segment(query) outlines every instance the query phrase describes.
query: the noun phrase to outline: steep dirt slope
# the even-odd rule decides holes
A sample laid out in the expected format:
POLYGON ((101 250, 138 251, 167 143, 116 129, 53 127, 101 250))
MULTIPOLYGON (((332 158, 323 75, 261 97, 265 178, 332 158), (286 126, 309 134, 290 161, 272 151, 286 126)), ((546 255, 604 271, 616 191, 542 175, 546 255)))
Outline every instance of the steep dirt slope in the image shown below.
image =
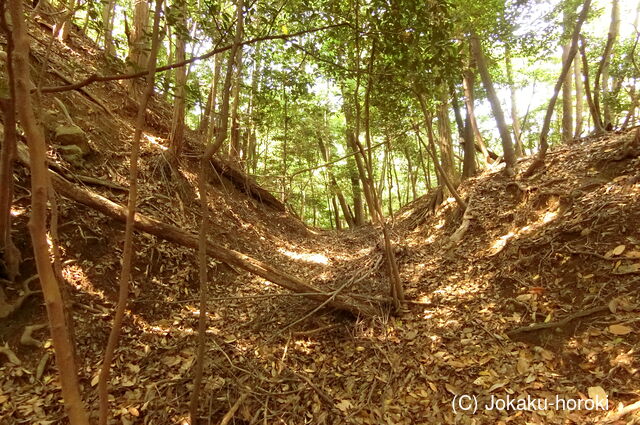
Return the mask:
MULTIPOLYGON (((465 182, 460 191, 469 200, 468 227, 460 242, 450 244, 450 238, 464 221, 463 212, 449 199, 433 213, 428 195, 403 208, 394 219, 393 231, 409 302, 407 313, 395 318, 384 312, 374 319, 356 319, 324 309, 295 324, 316 306, 247 273, 211 273, 209 322, 202 416, 216 424, 240 396, 247 394, 234 423, 356 423, 379 424, 450 423, 600 423, 606 412, 568 411, 553 407, 537 411, 490 411, 481 407, 493 398, 520 397, 581 400, 602 391, 610 397, 609 409, 638 400, 637 373, 640 328, 637 319, 640 252, 639 171, 640 143, 631 132, 557 148, 549 153, 547 167, 528 179, 512 181, 493 171, 465 182), (507 333, 530 323, 552 323, 575 313, 605 306, 593 314, 533 332, 507 333), (452 410, 454 395, 476 396, 480 407, 476 413, 452 410)), ((197 274, 194 251, 139 234, 131 300, 112 375, 112 404, 119 423, 174 424, 186 419, 195 349, 197 317, 197 274)), ((352 280, 347 290, 370 298, 387 292, 378 230, 371 227, 340 233, 309 230, 292 216, 261 205, 229 185, 213 182, 211 238, 270 262, 327 289, 352 280)), ((114 307, 123 225, 63 198, 60 202, 60 235, 65 277, 71 284, 83 396, 92 410, 96 404, 95 382, 114 307)), ((0 423, 61 423, 60 388, 50 358, 38 374, 38 365, 52 347, 32 348, 18 343, 24 325, 45 321, 41 299, 34 295, 21 310, 0 325, 0 341, 12 347, 23 364, 0 363, 0 423)), ((86 88, 111 114, 78 92, 58 94, 76 123, 89 133, 93 153, 84 168, 57 161, 71 171, 126 185, 127 155, 135 110, 123 84, 111 81, 86 88)), ((199 221, 196 195, 186 182, 194 182, 193 164, 187 160, 181 170, 185 181, 170 178, 162 154, 168 131, 169 108, 158 99, 149 113, 142 158, 140 211, 194 232, 199 221)), ((78 80, 94 70, 105 75, 119 72, 121 64, 105 64, 96 48, 84 39, 75 38, 68 47, 52 44, 50 58, 56 70, 78 80)), ((29 213, 28 174, 18 166, 16 236, 27 258, 30 250, 25 224, 29 213)), ((90 188, 124 205, 126 192, 94 185, 90 188)), ((48 43, 34 43, 35 80, 48 43)), ((44 87, 62 83, 54 72, 46 72, 44 87)), ((35 39, 47 40, 43 27, 30 27, 35 39)), ((44 109, 57 110, 50 94, 41 99, 44 109)), ((29 258, 22 269, 24 279, 34 272, 29 258)), ((46 341, 46 329, 33 334, 46 341)))

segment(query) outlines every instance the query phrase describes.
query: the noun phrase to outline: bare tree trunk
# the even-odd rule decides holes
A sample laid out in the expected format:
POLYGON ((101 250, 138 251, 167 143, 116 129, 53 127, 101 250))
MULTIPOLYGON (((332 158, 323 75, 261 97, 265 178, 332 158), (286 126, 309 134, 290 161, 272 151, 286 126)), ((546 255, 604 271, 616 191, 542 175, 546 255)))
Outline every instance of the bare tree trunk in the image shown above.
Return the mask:
MULTIPOLYGON (((356 87, 354 92, 355 116, 355 133, 354 142, 363 161, 364 169, 360 177, 364 188, 368 188, 371 197, 369 206, 369 210, 373 220, 381 226, 384 243, 384 251, 387 262, 390 293, 396 311, 400 311, 404 305, 404 292, 393 245, 384 216, 380 200, 376 193, 373 182, 374 178, 372 159, 369 110, 370 96, 374 84, 373 77, 373 66, 375 59, 376 46, 375 38, 372 42, 368 68, 368 78, 364 101, 365 119, 365 139, 369 150, 367 154, 358 137, 360 130, 360 106, 358 95, 360 80, 359 72, 356 78, 356 87)), ((355 24, 356 68, 360 68, 360 54, 359 1, 355 3, 355 24)))
POLYGON ((463 118, 460 109, 457 94, 454 86, 451 91, 452 104, 460 137, 462 141, 463 154, 462 167, 462 178, 470 177, 476 174, 475 147, 473 137, 473 132, 468 114, 463 118))
MULTIPOLYGON (((332 194, 337 198, 347 225, 351 228, 355 227, 355 223, 343 193, 338 184, 332 170, 332 166, 329 164, 326 169, 327 180, 332 194)), ((318 136, 318 144, 323 160, 327 163, 331 162, 329 152, 321 136, 318 136)), ((339 222, 339 213, 336 213, 336 221, 339 222)), ((334 208, 335 206, 335 197, 334 199, 334 208)))
POLYGON ((220 129, 216 133, 216 140, 211 144, 207 146, 200 160, 200 167, 198 175, 198 185, 200 197, 201 215, 201 224, 199 232, 197 246, 198 250, 200 307, 200 311, 198 331, 198 350, 196 360, 194 376, 194 387, 190 401, 190 419, 192 425, 197 425, 200 394, 204 364, 206 320, 207 305, 206 292, 208 279, 207 266, 207 250, 208 246, 207 235, 209 228, 209 208, 208 201, 207 172, 210 166, 210 159, 221 147, 227 136, 229 109, 229 94, 234 63, 233 59, 239 50, 244 24, 244 0, 238 0, 236 6, 236 25, 233 45, 230 54, 225 77, 220 117, 220 129))
POLYGON ((580 42, 579 46, 582 62, 582 73, 584 78, 584 82, 583 86, 589 109, 591 118, 592 118, 596 134, 604 132, 604 126, 601 119, 600 112, 591 92, 589 77, 588 58, 586 52, 586 41, 584 37, 580 36, 580 42))
MULTIPOLYGON (((13 199, 13 170, 16 148, 16 140, 15 81, 12 62, 12 56, 14 48, 11 32, 4 19, 0 16, 0 26, 6 37, 6 80, 0 82, 8 84, 8 96, 0 98, 0 108, 3 115, 4 137, 0 153, 0 181, 5 182, 0 188, 0 248, 3 253, 3 257, 9 279, 13 282, 18 275, 21 259, 20 251, 16 248, 11 235, 11 206, 13 199)), ((1 6, 0 13, 4 16, 5 8, 1 6)), ((0 288, 0 298, 2 293, 0 288)))
POLYGON ((416 137, 416 141, 418 146, 419 157, 425 181, 425 185, 427 190, 431 189, 431 185, 429 165, 429 155, 427 155, 427 159, 424 158, 423 151, 422 143, 420 143, 420 139, 418 133, 418 128, 414 129, 414 133, 416 137))
POLYGON ((516 160, 515 151, 500 102, 495 90, 493 84, 486 62, 480 41, 474 32, 470 38, 471 49, 475 58, 476 62, 484 87, 487 92, 487 96, 499 131, 502 144, 504 158, 506 165, 506 171, 509 176, 515 174, 516 168, 516 160))
MULTIPOLYGON (((456 200, 459 206, 466 211, 467 205, 458 193, 456 189, 452 183, 448 178, 445 172, 439 162, 436 156, 435 148, 435 144, 431 141, 431 149, 425 145, 425 148, 431 157, 435 165, 438 170, 438 174, 442 176, 443 183, 449 190, 456 200)), ((419 132, 419 128, 417 127, 414 129, 420 143, 424 145, 424 142, 422 142, 419 132)))
MULTIPOLYGON (((347 162, 349 170, 349 175, 351 182, 352 195, 354 204, 354 219, 356 226, 360 226, 364 225, 365 219, 365 214, 363 206, 362 193, 358 171, 361 166, 356 163, 361 159, 355 155, 347 158, 347 162)), ((351 152, 355 154, 358 152, 353 141, 354 135, 352 116, 346 105, 343 106, 346 124, 345 134, 347 149, 351 152)))
POLYGON ((113 41, 113 31, 115 8, 116 0, 106 0, 103 4, 102 17, 102 21, 104 36, 104 52, 106 56, 115 56, 115 47, 113 41))
MULTIPOLYGON (((204 108, 202 112, 200 121, 197 130, 200 135, 206 137, 208 131, 210 118, 211 118, 212 111, 214 99, 213 98, 215 82, 213 77, 212 77, 208 94, 207 93, 207 98, 204 104, 204 108)), ((217 54, 214 58, 214 62, 217 60, 217 54)))
POLYGON ((600 98, 601 99, 604 112, 603 123, 606 128, 612 125, 611 106, 611 101, 609 98, 609 70, 613 54, 613 49, 619 33, 620 23, 620 13, 619 0, 612 0, 611 18, 609 30, 605 47, 602 57, 595 79, 594 97, 597 105, 600 98), (600 97, 600 82, 602 86, 601 89, 602 97, 600 97))
MULTIPOLYGON (((9 99, 0 99, 0 106, 4 119, 4 140, 2 144, 2 151, 0 155, 0 181, 6 182, 0 189, 0 250, 2 250, 4 263, 9 280, 14 281, 19 274, 19 269, 21 261, 21 256, 20 252, 15 245, 11 233, 11 206, 13 198, 13 167, 15 152, 16 141, 15 106, 15 97, 13 96, 9 99)), ((9 81, 13 81, 12 77, 9 81)))
POLYGON ((218 107, 217 100, 219 91, 221 70, 223 58, 220 53, 219 55, 215 55, 214 66, 214 73, 212 85, 208 117, 206 119, 206 130, 203 134, 205 135, 205 142, 210 144, 220 124, 217 111, 218 107))
POLYGON ((409 180, 409 185, 411 190, 412 200, 414 200, 418 197, 417 192, 416 184, 417 180, 417 172, 416 172, 409 148, 405 145, 403 152, 407 161, 407 169, 409 180))
POLYGON ((583 128, 584 101, 583 98, 583 86, 581 70, 581 61, 576 57, 573 64, 574 68, 575 92, 576 101, 575 110, 575 128, 574 137, 577 138, 581 135, 583 128))
MULTIPOLYGON (((139 72, 141 70, 146 69, 149 55, 149 4, 147 0, 134 0, 134 12, 133 27, 129 39, 129 54, 127 60, 127 73, 139 72)), ((127 81, 130 95, 134 96, 138 79, 132 79, 127 81)))
POLYGON ((73 18, 75 14, 76 5, 74 0, 67 0, 67 2, 64 6, 65 10, 61 14, 58 21, 54 27, 54 36, 61 42, 65 42, 68 40, 73 22, 73 18))
POLYGON ((354 127, 350 127, 348 123, 354 123, 353 113, 346 101, 343 105, 343 109, 347 125, 347 133, 346 137, 349 148, 354 153, 353 157, 356 164, 360 182, 361 182, 366 204, 367 204, 373 222, 378 222, 377 213, 376 211, 371 209, 371 205, 373 204, 373 199, 372 188, 366 181, 366 170, 363 159, 356 142, 357 138, 356 132, 354 127))
POLYGON ((450 182, 457 187, 459 180, 454 164, 451 130, 451 124, 449 118, 448 98, 446 91, 442 90, 440 97, 440 101, 437 112, 438 124, 438 141, 441 157, 441 164, 450 182))
MULTIPOLYGON (((66 327, 64 305, 59 285, 52 267, 47 236, 47 202, 50 185, 46 163, 46 145, 42 129, 38 126, 32 105, 29 57, 29 43, 24 20, 22 0, 9 0, 8 5, 12 23, 12 35, 14 46, 12 66, 14 71, 16 109, 28 142, 31 159, 31 178, 32 208, 29 226, 34 252, 34 257, 45 301, 57 364, 60 374, 60 383, 66 411, 71 425, 89 425, 88 417, 80 395, 76 365, 74 360, 71 335, 66 327)), ((7 22, 3 22, 5 29, 7 22)))
MULTIPOLYGON (((173 111, 171 132, 169 142, 170 159, 173 164, 177 164, 183 149, 184 141, 186 98, 187 68, 183 66, 175 69, 175 95, 173 111)), ((183 31, 176 31, 176 61, 179 62, 186 60, 186 0, 178 0, 177 6, 181 11, 181 20, 178 24, 184 26, 183 31)))
MULTIPOLYGON (((167 63, 174 63, 174 48, 172 40, 173 36, 172 26, 167 25, 166 29, 167 49, 167 63)), ((171 72, 163 72, 162 87, 162 95, 164 100, 168 100, 170 92, 171 80, 171 72)))
POLYGON ((242 61, 242 48, 239 48, 236 57, 236 66, 232 92, 233 98, 233 103, 231 109, 231 134, 229 148, 229 157, 232 163, 240 164, 241 155, 240 140, 239 106, 240 104, 240 87, 242 83, 242 70, 243 66, 242 61))
POLYGON ((522 141, 521 129, 519 115, 517 107, 517 92, 514 81, 511 59, 511 49, 507 46, 505 54, 505 62, 507 74, 507 78, 510 92, 511 112, 512 128, 514 134, 515 150, 516 157, 520 157, 524 155, 524 147, 522 141))
MULTIPOLYGON (((562 139, 564 143, 570 142, 573 138, 573 116, 572 93, 572 79, 573 75, 569 72, 566 76, 562 84, 562 139)), ((570 35, 570 26, 572 22, 572 17, 568 10, 565 9, 563 23, 565 36, 570 35)), ((568 42, 562 45, 562 58, 563 64, 568 61, 570 49, 570 41, 566 41, 568 42)), ((569 66, 571 66, 572 61, 569 61, 569 66)))
POLYGON ((475 73, 470 69, 468 69, 463 72, 464 78, 463 77, 464 100, 467 114, 475 140, 476 150, 482 153, 484 162, 489 164, 493 161, 484 142, 484 140, 480 132, 475 115, 474 100, 474 89, 475 73))
POLYGON ((540 136, 540 146, 537 158, 524 173, 524 177, 532 174, 538 167, 544 163, 545 156, 548 149, 548 143, 547 139, 556 101, 562 86, 570 70, 572 61, 576 54, 578 47, 578 41, 582 25, 587 17, 591 2, 591 0, 585 0, 582 6, 582 10, 580 14, 572 35, 570 49, 567 57, 563 63, 562 69, 554 88, 554 91, 547 108, 540 136))
POLYGON ((249 100, 248 117, 249 127, 247 131, 247 145, 246 150, 243 154, 243 159, 247 164, 247 170, 255 170, 257 159, 256 151, 257 137, 256 130, 257 124, 255 120, 256 99, 258 95, 260 78, 262 71, 262 56, 260 52, 260 43, 255 47, 254 60, 252 72, 252 76, 251 91, 249 100))
POLYGON ((113 323, 104 356, 102 367, 100 372, 98 385, 99 401, 99 425, 106 425, 108 418, 108 386, 111 366, 120 335, 129 293, 129 282, 134 253, 133 238, 137 198, 138 161, 140 148, 140 141, 145 122, 145 113, 149 100, 153 94, 157 56, 159 45, 159 26, 162 4, 162 0, 156 0, 154 16, 152 42, 150 56, 148 62, 148 71, 145 90, 141 97, 136 121, 136 125, 131 147, 130 162, 129 191, 124 239, 124 247, 122 257, 122 266, 119 281, 118 303, 115 311, 113 323))

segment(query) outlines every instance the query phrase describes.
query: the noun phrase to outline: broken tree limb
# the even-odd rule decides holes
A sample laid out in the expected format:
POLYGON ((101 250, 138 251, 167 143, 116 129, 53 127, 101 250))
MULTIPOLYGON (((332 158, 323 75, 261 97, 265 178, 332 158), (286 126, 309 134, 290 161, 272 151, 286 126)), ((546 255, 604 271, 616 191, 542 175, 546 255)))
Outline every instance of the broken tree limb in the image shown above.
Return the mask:
POLYGON ((507 335, 511 338, 519 334, 524 333, 564 327, 574 320, 585 317, 604 312, 609 310, 609 306, 605 305, 603 306, 595 307, 587 310, 583 310, 569 315, 558 321, 543 323, 517 328, 508 332, 507 335))
MULTIPOLYGON (((593 315, 608 312, 606 313, 611 313, 611 311, 608 302, 607 304, 584 310, 582 310, 572 313, 560 320, 552 322, 535 324, 533 325, 517 328, 506 333, 512 339, 519 334, 544 330, 550 329, 561 328, 567 325, 571 322, 577 319, 593 315)), ((635 287, 635 288, 619 296, 626 296, 640 291, 640 287, 635 287)), ((639 281, 640 278, 636 278, 627 283, 631 285, 639 281)))
MULTIPOLYGON (((214 242, 207 241, 207 254, 220 261, 252 273, 293 292, 300 293, 309 293, 308 298, 320 303, 324 302, 332 296, 305 282, 301 279, 271 265, 234 250, 225 247, 214 242)), ((126 208, 98 194, 77 186, 50 170, 50 175, 53 186, 58 193, 117 220, 125 222, 126 214, 126 208)), ((168 241, 194 249, 198 247, 198 237, 187 232, 175 226, 164 223, 156 219, 138 213, 135 217, 135 228, 168 241)), ((369 303, 359 301, 345 295, 338 295, 327 304, 335 309, 348 311, 356 315, 371 316, 377 314, 377 309, 369 303)), ((29 159, 25 144, 18 143, 18 159, 24 164, 28 164, 29 159)))
POLYGON ((236 188, 262 203, 268 205, 277 210, 283 212, 286 210, 285 205, 266 190, 258 185, 253 179, 243 172, 227 162, 217 158, 212 157, 210 160, 211 164, 218 173, 231 181, 236 188))

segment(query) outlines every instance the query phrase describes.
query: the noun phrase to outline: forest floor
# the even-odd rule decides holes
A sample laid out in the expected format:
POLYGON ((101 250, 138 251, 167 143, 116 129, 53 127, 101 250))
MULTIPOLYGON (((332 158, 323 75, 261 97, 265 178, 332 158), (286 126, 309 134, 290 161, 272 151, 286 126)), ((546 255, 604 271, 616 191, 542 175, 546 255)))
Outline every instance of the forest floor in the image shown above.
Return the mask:
MULTIPOLYGON (((408 303, 407 311, 397 317, 382 311, 374 318, 356 318, 326 308, 294 324, 318 305, 260 278, 234 269, 211 272, 204 389, 200 410, 205 423, 218 423, 239 398, 243 400, 231 424, 264 424, 379 424, 626 423, 640 420, 637 413, 619 417, 619 409, 640 400, 638 373, 640 366, 640 141, 634 132, 585 139, 552 149, 542 169, 529 178, 507 179, 499 169, 465 181, 459 189, 470 206, 465 215, 450 198, 433 211, 429 193, 403 208, 390 220, 408 303), (608 410, 589 410, 587 400, 607 395, 608 410), (505 409, 490 409, 495 402, 528 398, 536 405, 509 404, 505 409), (467 218, 468 229, 459 243, 449 239, 467 218), (537 323, 536 329, 519 329, 537 323)), ((138 232, 131 297, 112 371, 111 406, 119 424, 174 424, 186 421, 192 384, 198 314, 198 280, 195 251, 138 232)), ((387 294, 380 230, 371 226, 339 232, 309 229, 293 216, 263 205, 223 180, 212 185, 210 239, 288 271, 328 291, 357 275, 360 279, 347 291, 371 297, 387 294)), ((97 410, 97 378, 115 304, 124 225, 91 209, 61 197, 59 234, 64 273, 73 301, 79 374, 87 407, 97 410)), ((47 322, 41 296, 32 296, 16 313, 0 322, 0 343, 7 343, 21 363, 0 356, 0 424, 44 424, 64 422, 60 390, 46 328, 32 334, 46 343, 37 348, 19 343, 24 326, 47 322)), ((75 123, 89 134, 93 152, 82 166, 72 167, 51 150, 51 158, 70 175, 88 175, 126 186, 135 101, 128 97, 125 82, 97 83, 86 88, 91 97, 77 91, 55 94, 66 106, 75 123)), ((169 170, 164 155, 171 110, 158 98, 149 110, 142 149, 139 211, 195 233, 200 219, 195 187, 195 135, 177 179, 169 170)), ((74 37, 67 46, 48 42, 47 27, 32 23, 34 81, 46 56, 50 62, 43 86, 62 85, 61 74, 73 82, 93 72, 104 75, 121 73, 122 64, 105 62, 97 48, 84 38, 74 37)), ((24 257, 21 279, 35 274, 26 224, 29 214, 28 170, 18 165, 14 210, 15 237, 24 257)), ((126 191, 93 184, 90 189, 124 206, 126 191)), ((42 95, 41 106, 63 121, 52 95, 42 95)), ((519 162, 523 170, 531 159, 519 162)))

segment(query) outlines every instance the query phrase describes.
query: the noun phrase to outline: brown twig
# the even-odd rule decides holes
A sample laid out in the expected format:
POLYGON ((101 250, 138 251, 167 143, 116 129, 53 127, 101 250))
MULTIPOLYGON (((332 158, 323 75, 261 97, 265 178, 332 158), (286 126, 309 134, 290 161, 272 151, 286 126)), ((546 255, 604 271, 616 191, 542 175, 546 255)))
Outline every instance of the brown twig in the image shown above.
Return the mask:
POLYGON ((221 420, 220 425, 226 425, 230 422, 234 415, 248 395, 248 393, 244 393, 238 398, 234 404, 221 420))
POLYGON ((604 423, 612 423, 617 421, 623 417, 627 415, 640 409, 640 401, 635 402, 635 403, 628 405, 624 407, 618 411, 605 418, 604 423))
POLYGON ((297 372, 293 371, 294 374, 301 379, 306 383, 318 394, 320 398, 324 401, 332 408, 334 407, 334 402, 331 398, 326 392, 316 385, 307 377, 297 372))
POLYGON ((561 320, 552 322, 535 324, 536 325, 520 327, 508 332, 507 335, 511 338, 519 334, 549 329, 566 326, 567 324, 576 319, 589 316, 609 310, 608 304, 603 306, 595 307, 593 308, 576 312, 567 316, 561 320))

